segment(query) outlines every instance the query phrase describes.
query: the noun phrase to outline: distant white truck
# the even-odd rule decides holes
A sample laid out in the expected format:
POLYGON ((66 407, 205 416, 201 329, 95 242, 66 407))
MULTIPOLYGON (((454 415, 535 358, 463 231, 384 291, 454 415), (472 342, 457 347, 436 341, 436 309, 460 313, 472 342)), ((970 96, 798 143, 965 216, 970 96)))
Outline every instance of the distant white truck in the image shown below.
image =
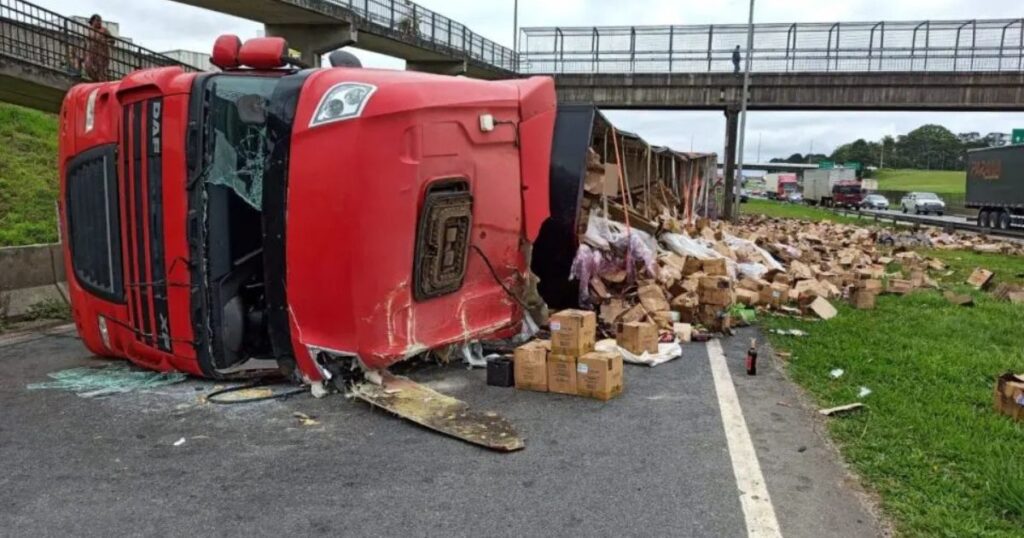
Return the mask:
POLYGON ((849 168, 833 168, 829 169, 818 169, 806 170, 803 175, 803 198, 805 202, 814 205, 832 205, 834 199, 833 188, 840 182, 857 182, 856 170, 849 168))

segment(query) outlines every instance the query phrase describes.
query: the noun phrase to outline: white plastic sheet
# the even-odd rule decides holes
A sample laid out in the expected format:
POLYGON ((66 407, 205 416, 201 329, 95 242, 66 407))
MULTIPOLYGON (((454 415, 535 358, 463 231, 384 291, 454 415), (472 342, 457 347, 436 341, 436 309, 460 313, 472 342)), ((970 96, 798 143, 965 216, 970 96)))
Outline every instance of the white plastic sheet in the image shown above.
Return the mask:
POLYGON ((650 366, 654 367, 679 357, 682 355, 682 348, 678 341, 670 343, 658 343, 658 353, 654 354, 646 352, 640 355, 636 355, 622 348, 612 339, 605 339, 595 343, 595 349, 599 351, 617 353, 621 354, 625 362, 650 366))

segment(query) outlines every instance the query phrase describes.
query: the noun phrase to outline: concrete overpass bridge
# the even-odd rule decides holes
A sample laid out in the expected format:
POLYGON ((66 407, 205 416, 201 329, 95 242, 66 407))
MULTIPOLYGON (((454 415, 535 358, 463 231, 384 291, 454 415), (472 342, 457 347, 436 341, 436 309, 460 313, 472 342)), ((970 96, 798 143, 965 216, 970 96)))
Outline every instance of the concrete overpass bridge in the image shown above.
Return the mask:
POLYGON ((288 40, 289 46, 300 51, 307 64, 319 66, 321 55, 347 45, 404 59, 408 69, 443 74, 464 74, 478 78, 507 78, 515 76, 515 54, 512 50, 480 36, 459 23, 437 13, 405 0, 174 0, 181 3, 208 9, 264 23, 268 35, 281 36, 288 40))
MULTIPOLYGON (((752 74, 748 107, 757 110, 1024 110, 1024 19, 993 20, 770 24, 753 25, 753 47, 749 56, 752 74)), ((740 101, 743 79, 735 75, 732 57, 735 45, 746 49, 747 25, 533 28, 523 29, 519 54, 521 73, 555 75, 561 100, 568 102, 592 102, 610 108, 697 109, 728 109, 740 101)), ((749 60, 743 51, 741 62, 749 60)))
MULTIPOLYGON (((73 84, 91 80, 81 65, 92 30, 76 21, 30 3, 19 0, 0 0, 0 100, 50 112, 58 112, 65 93, 73 84)), ((103 76, 108 80, 119 79, 135 69, 173 65, 180 65, 187 70, 195 69, 165 56, 121 39, 114 39, 110 47, 110 57, 107 71, 103 76)))

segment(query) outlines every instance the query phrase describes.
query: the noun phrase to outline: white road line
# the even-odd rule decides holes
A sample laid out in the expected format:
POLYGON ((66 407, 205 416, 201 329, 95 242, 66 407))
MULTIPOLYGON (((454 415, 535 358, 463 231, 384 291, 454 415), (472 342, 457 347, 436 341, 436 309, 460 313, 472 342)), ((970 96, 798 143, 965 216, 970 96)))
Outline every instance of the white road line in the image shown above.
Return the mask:
POLYGON ((765 537, 781 537, 780 529, 748 430, 725 357, 719 342, 711 339, 707 344, 708 355, 735 477, 746 522, 748 536, 760 538, 765 537))

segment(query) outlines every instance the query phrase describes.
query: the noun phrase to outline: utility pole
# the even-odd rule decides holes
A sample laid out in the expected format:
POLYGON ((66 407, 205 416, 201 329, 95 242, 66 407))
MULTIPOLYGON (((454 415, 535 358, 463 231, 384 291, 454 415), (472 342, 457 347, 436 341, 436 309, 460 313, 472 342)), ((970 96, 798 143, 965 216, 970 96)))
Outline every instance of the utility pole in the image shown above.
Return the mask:
MULTIPOLYGON (((740 186, 742 183, 742 176, 744 153, 744 143, 749 89, 752 60, 754 8, 755 0, 750 0, 748 23, 746 54, 746 60, 743 85, 740 114, 740 121, 738 145, 738 156, 737 169, 738 179, 733 186, 733 192, 728 195, 733 197, 733 200, 739 200, 740 186)), ((729 215, 729 218, 734 220, 738 215, 738 210, 739 204, 733 204, 735 214, 729 215)))
POLYGON ((763 133, 759 131, 758 134, 757 156, 756 164, 757 163, 761 163, 761 149, 762 135, 763 133))
POLYGON ((518 0, 514 0, 513 28, 513 53, 517 55, 518 51, 518 0))

